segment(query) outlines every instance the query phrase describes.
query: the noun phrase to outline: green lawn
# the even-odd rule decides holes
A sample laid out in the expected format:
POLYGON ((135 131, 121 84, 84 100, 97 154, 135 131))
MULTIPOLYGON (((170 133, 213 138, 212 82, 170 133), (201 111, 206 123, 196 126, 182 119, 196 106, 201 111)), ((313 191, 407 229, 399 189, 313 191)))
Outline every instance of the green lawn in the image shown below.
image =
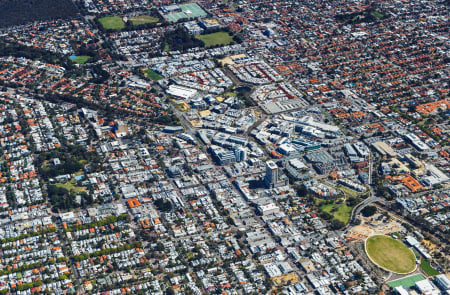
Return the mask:
POLYGON ((189 260, 193 258, 194 258, 195 255, 194 252, 190 251, 189 252, 185 252, 187 253, 185 254, 187 259, 189 260))
POLYGON ((327 204, 323 204, 325 203, 322 199, 318 198, 316 198, 315 202, 316 206, 318 206, 322 212, 324 212, 328 213, 333 216, 333 218, 338 220, 346 224, 348 223, 351 216, 351 213, 354 207, 349 206, 345 203, 347 202, 338 203, 335 201, 331 203, 327 204))
POLYGON ((121 30, 125 28, 125 24, 120 16, 108 16, 107 17, 103 17, 99 19, 99 21, 103 27, 104 29, 121 30))
POLYGON ((333 215, 336 219, 341 221, 347 224, 350 218, 351 214, 353 208, 348 206, 344 203, 339 206, 338 209, 333 215))
POLYGON ((372 11, 370 14, 375 17, 379 19, 383 18, 384 16, 383 14, 377 11, 372 11))
POLYGON ((159 80, 163 78, 164 77, 154 71, 150 69, 143 69, 143 72, 146 77, 152 79, 154 81, 159 80))
POLYGON ((79 64, 83 64, 87 62, 90 58, 90 56, 76 56, 78 57, 72 59, 71 58, 72 62, 79 64))
POLYGON ((170 46, 166 43, 165 43, 163 51, 165 52, 169 52, 170 50, 170 46))
POLYGON ((413 253, 415 254, 416 260, 419 260, 421 258, 421 254, 414 248, 412 248, 413 253))
POLYGON ((321 211, 323 211, 333 215, 334 218, 346 224, 347 224, 350 218, 351 214, 353 208, 348 206, 344 203, 339 204, 333 203, 331 204, 327 204, 320 207, 321 211))
POLYGON ((129 19, 131 22, 133 26, 135 26, 150 23, 155 23, 159 21, 159 18, 157 17, 152 16, 148 15, 142 15, 140 16, 130 17, 129 19))
POLYGON ((65 189, 69 191, 72 191, 76 193, 82 192, 86 192, 86 187, 81 187, 76 185, 74 179, 72 179, 72 180, 65 183, 59 183, 55 184, 56 187, 60 187, 65 189))
POLYGON ((184 102, 175 102, 174 105, 178 110, 182 111, 186 111, 190 109, 188 105, 184 102))
POLYGON ((403 243, 388 236, 380 235, 376 235, 367 239, 366 244, 366 251, 371 260, 383 268, 398 273, 408 273, 412 271, 416 268, 416 261, 414 253, 407 247, 403 243))
POLYGON ((237 96, 237 92, 235 91, 232 91, 228 92, 224 93, 224 95, 222 96, 227 97, 233 97, 237 96))
POLYGON ((434 276, 439 275, 439 272, 431 266, 431 265, 428 260, 427 260, 423 257, 422 256, 420 267, 428 276, 434 276))
POLYGON ((320 206, 321 211, 328 212, 326 213, 331 213, 332 209, 337 205, 334 203, 330 204, 328 204, 320 206))
POLYGON ((196 35, 195 38, 196 38, 203 41, 204 42, 206 47, 209 47, 217 45, 227 45, 233 42, 233 38, 229 33, 225 32, 218 32, 209 34, 201 35, 196 35))
POLYGON ((338 185, 336 188, 344 192, 346 196, 351 196, 355 197, 361 194, 361 193, 358 192, 342 185, 338 185))

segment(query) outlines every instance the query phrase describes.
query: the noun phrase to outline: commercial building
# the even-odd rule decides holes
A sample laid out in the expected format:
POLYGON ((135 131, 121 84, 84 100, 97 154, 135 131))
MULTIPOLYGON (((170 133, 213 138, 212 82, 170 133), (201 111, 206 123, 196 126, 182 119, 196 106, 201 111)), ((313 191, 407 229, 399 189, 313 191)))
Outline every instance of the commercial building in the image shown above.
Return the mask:
POLYGON ((180 86, 176 85, 170 85, 167 91, 168 94, 177 98, 184 99, 190 99, 194 97, 197 93, 197 90, 180 86))
POLYGON ((272 161, 267 161, 266 164, 266 170, 265 181, 266 185, 270 186, 271 188, 278 180, 278 166, 272 161))
POLYGON ((441 274, 435 277, 435 281, 439 288, 443 291, 445 291, 450 290, 450 280, 445 274, 441 274))
POLYGON ((288 182, 287 178, 284 174, 280 174, 280 172, 278 167, 272 160, 266 162, 266 175, 265 173, 264 181, 267 187, 272 188, 279 187, 287 184, 288 182))
POLYGON ((411 143, 416 149, 420 151, 424 151, 429 150, 429 146, 422 141, 419 137, 414 134, 406 134, 404 137, 407 141, 411 143))
POLYGON ((258 208, 257 207, 259 213, 264 216, 266 215, 275 214, 280 212, 280 208, 274 203, 266 203, 268 204, 259 205, 258 208))

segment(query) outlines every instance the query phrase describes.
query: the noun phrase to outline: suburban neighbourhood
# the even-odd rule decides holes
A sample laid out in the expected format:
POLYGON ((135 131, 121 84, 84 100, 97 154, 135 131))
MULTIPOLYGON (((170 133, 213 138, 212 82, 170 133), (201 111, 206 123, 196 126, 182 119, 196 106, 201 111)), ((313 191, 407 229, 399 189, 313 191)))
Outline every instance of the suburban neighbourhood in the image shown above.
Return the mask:
POLYGON ((192 1, 162 0, 58 0, 26 1, 4 0, 0 7, 0 135, 0 294, 181 294, 289 294, 361 294, 438 295, 450 294, 450 78, 449 1, 359 0, 307 1, 202 0, 192 1))

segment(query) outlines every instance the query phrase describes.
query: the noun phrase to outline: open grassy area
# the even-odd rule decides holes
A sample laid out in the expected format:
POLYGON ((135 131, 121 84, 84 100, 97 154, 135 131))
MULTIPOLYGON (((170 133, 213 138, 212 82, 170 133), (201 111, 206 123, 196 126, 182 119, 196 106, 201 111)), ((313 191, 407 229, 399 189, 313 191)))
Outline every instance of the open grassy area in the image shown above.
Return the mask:
POLYGON ((331 203, 333 204, 327 204, 320 207, 321 211, 326 212, 330 214, 336 219, 346 224, 347 224, 350 218, 351 214, 353 208, 348 206, 344 203, 339 204, 335 203, 331 203))
POLYGON ((379 19, 383 18, 384 16, 383 14, 377 11, 372 11, 370 14, 375 17, 379 19))
POLYGON ((371 260, 383 268, 398 273, 408 273, 414 270, 416 266, 416 261, 414 253, 407 247, 403 243, 388 236, 380 235, 376 235, 367 239, 366 244, 366 248, 367 254, 371 260))
POLYGON ((107 16, 107 17, 103 17, 99 19, 99 21, 105 30, 106 29, 117 30, 121 30, 125 28, 125 24, 120 16, 107 16))
POLYGON ((433 268, 429 262, 429 261, 422 257, 421 264, 420 263, 420 268, 429 276, 434 276, 439 275, 439 272, 435 269, 433 268))
POLYGON ((233 42, 233 38, 229 33, 225 32, 218 32, 209 34, 201 35, 196 35, 195 38, 196 38, 203 41, 204 42, 206 47, 209 47, 217 45, 227 45, 233 42))
POLYGON ((346 196, 351 196, 355 197, 361 194, 361 193, 358 192, 342 185, 338 185, 336 188, 340 190, 345 193, 346 196))
POLYGON ((74 58, 71 58, 72 62, 79 64, 83 64, 87 62, 90 58, 90 56, 78 56, 74 58))
POLYGON ((233 97, 237 96, 237 92, 235 91, 229 91, 231 92, 227 92, 223 94, 223 96, 229 98, 229 97, 233 97))
POLYGON ((65 189, 69 191, 71 191, 76 193, 83 192, 87 192, 86 187, 81 187, 76 185, 74 179, 72 179, 72 180, 65 183, 59 183, 55 184, 56 187, 60 187, 65 189))
POLYGON ((190 109, 189 105, 187 103, 183 102, 174 102, 174 106, 180 111, 186 111, 190 109))
POLYGON ((166 42, 164 45, 163 51, 165 52, 169 52, 170 51, 170 47, 166 42))
POLYGON ((155 23, 159 21, 160 19, 157 17, 152 16, 148 15, 139 15, 141 16, 130 17, 129 19, 131 22, 133 26, 135 26, 150 23, 155 23))
POLYGON ((154 81, 155 81, 159 80, 163 78, 164 77, 160 75, 154 71, 150 69, 143 69, 143 72, 146 77, 152 79, 154 81))

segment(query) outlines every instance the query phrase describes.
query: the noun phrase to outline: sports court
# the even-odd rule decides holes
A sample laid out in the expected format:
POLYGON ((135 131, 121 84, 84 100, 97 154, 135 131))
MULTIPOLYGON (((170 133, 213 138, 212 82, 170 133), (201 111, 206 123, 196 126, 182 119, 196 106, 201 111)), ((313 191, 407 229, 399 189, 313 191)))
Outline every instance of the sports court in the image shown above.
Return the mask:
POLYGON ((164 17, 167 21, 171 22, 175 22, 183 18, 189 18, 187 19, 206 16, 207 14, 199 5, 195 3, 190 3, 192 4, 179 5, 181 12, 177 12, 173 13, 165 14, 164 17))
POLYGON ((415 285, 416 282, 426 279, 426 278, 424 275, 420 274, 415 274, 417 275, 413 275, 399 279, 392 281, 388 282, 387 285, 393 288, 400 286, 402 286, 406 289, 408 289, 415 285))

